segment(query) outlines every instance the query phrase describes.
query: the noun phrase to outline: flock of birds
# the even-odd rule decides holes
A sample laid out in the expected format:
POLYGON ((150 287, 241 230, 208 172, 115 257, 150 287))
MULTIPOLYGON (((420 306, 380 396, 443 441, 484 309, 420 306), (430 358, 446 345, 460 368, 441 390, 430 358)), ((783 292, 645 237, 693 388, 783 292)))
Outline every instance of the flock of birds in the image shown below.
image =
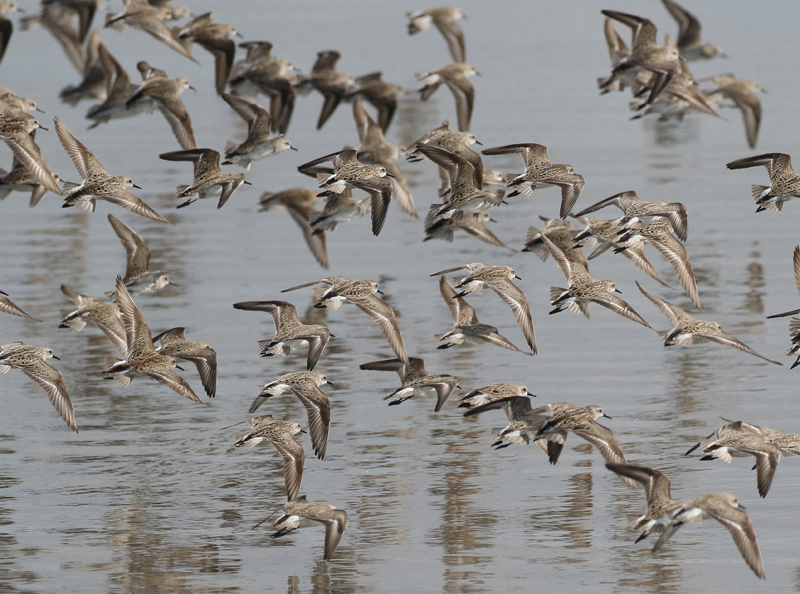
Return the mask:
MULTIPOLYGON (((189 10, 165 0, 128 0, 122 12, 106 15, 105 27, 141 29, 191 61, 194 42, 215 56, 215 91, 249 126, 246 140, 226 145, 223 163, 250 169, 254 162, 294 148, 286 137, 296 97, 315 89, 325 98, 316 128, 321 129, 342 101, 350 101, 361 146, 312 159, 298 169, 318 182, 319 192, 298 187, 264 194, 259 201, 264 210, 284 206, 301 228, 312 254, 325 269, 329 264, 324 233, 370 213, 373 234, 379 235, 393 198, 408 215, 418 216, 409 186, 397 161, 404 154, 410 162, 429 161, 438 167, 442 184, 424 222, 426 239, 448 240, 460 229, 489 244, 506 247, 487 227, 490 209, 515 196, 554 186, 561 190, 559 218, 542 218, 545 229, 530 227, 524 249, 557 262, 569 286, 550 288, 551 315, 567 309, 588 316, 591 302, 649 328, 650 324, 619 296, 614 282, 591 277, 588 262, 609 250, 623 255, 654 280, 667 286, 644 254, 644 246, 651 245, 673 266, 678 282, 699 311, 702 302, 685 241, 688 235, 688 212, 682 204, 641 200, 634 191, 622 192, 572 214, 585 183, 570 165, 552 163, 545 146, 529 142, 488 148, 480 154, 469 148, 478 141, 469 130, 476 91, 467 79, 478 72, 467 62, 461 8, 445 7, 407 13, 410 35, 436 27, 444 36, 454 63, 417 75, 423 102, 444 83, 455 98, 458 131, 445 122, 406 148, 387 143, 385 138, 404 88, 383 81, 379 71, 356 78, 337 69, 338 51, 321 51, 309 75, 300 75, 289 61, 273 57, 270 42, 245 42, 246 58, 236 63, 235 26, 215 22, 209 12, 172 28, 166 22, 189 17, 189 10), (484 169, 483 156, 519 154, 526 170, 518 175, 484 169), (621 211, 609 220, 589 216, 612 205, 621 211), (269 98, 269 109, 257 105, 258 94, 269 98)), ((615 434, 596 420, 607 416, 601 407, 556 403, 534 408, 525 385, 501 383, 475 388, 458 398, 468 417, 501 408, 509 425, 493 432, 496 448, 534 441, 555 465, 571 432, 598 447, 609 468, 632 487, 643 484, 649 509, 633 523, 642 535, 659 534, 656 551, 684 524, 712 517, 728 528, 745 562, 760 579, 766 576, 751 520, 734 495, 716 493, 685 501, 671 499, 668 476, 658 470, 628 464, 615 434)), ((219 152, 196 145, 190 116, 179 96, 190 83, 140 61, 141 84, 135 85, 92 28, 97 0, 43 0, 41 13, 22 18, 23 28, 43 27, 54 35, 84 78, 61 92, 63 102, 100 101, 85 114, 95 126, 159 109, 183 150, 162 153, 161 160, 193 162, 193 181, 177 188, 178 209, 204 198, 219 198, 220 209, 245 180, 245 174, 222 172, 219 152)), ((658 42, 656 27, 645 17, 603 9, 612 72, 598 83, 603 92, 632 88, 634 118, 653 113, 663 118, 682 118, 691 111, 713 115, 725 97, 742 111, 749 145, 755 147, 761 118, 760 85, 725 74, 709 78, 715 88, 701 91, 686 62, 723 55, 717 48, 701 40, 698 19, 672 0, 661 0, 681 26, 677 41, 658 42), (613 25, 621 22, 633 31, 630 49, 613 25)), ((154 336, 132 296, 152 293, 170 285, 169 270, 151 270, 149 246, 133 229, 109 213, 108 219, 128 255, 125 275, 116 279, 113 302, 81 294, 63 284, 62 292, 77 308, 61 310, 61 326, 81 331, 88 322, 99 327, 123 358, 107 357, 103 376, 126 386, 136 377, 152 378, 195 402, 203 402, 185 379, 173 371, 184 360, 196 364, 206 396, 216 396, 217 354, 209 344, 187 339, 182 326, 154 336)), ((12 170, 0 177, 0 199, 13 191, 31 192, 32 207, 49 191, 63 196, 63 205, 93 212, 100 199, 156 221, 170 223, 128 189, 137 187, 131 177, 111 175, 57 116, 54 130, 82 180, 79 184, 67 182, 50 170, 34 137, 41 125, 31 114, 37 102, 1 91, 0 136, 14 154, 12 170)), ((512 267, 473 262, 433 273, 453 320, 453 328, 435 336, 441 348, 488 344, 531 356, 538 351, 529 303, 512 267), (489 288, 509 306, 528 346, 524 351, 479 318, 465 297, 489 288)), ((293 303, 277 300, 239 302, 233 308, 270 313, 275 323, 275 337, 258 342, 261 356, 287 356, 307 348, 306 370, 286 374, 264 385, 248 411, 251 415, 271 398, 292 392, 306 408, 312 447, 318 459, 326 455, 332 403, 321 387, 331 382, 315 369, 332 335, 325 325, 304 325, 293 303)), ((361 364, 360 369, 397 372, 402 385, 386 397, 393 406, 413 397, 435 398, 437 412, 460 385, 457 376, 428 374, 422 359, 408 355, 394 310, 373 281, 331 276, 289 288, 284 293, 313 286, 314 306, 335 311, 348 302, 377 322, 397 358, 361 364)), ((348 525, 347 513, 331 504, 310 502, 300 494, 306 450, 295 437, 303 431, 299 422, 263 415, 247 419, 251 431, 234 442, 238 447, 270 442, 283 457, 287 500, 281 516, 272 520, 277 538, 310 523, 326 525, 324 559, 331 559, 348 525)), ((741 421, 730 421, 698 444, 706 459, 755 456, 759 495, 766 497, 781 457, 800 453, 800 435, 789 435, 741 421)), ((0 347, 0 373, 18 368, 44 389, 61 417, 76 433, 79 427, 64 378, 47 360, 56 358, 51 348, 15 342, 0 347)), ((665 347, 711 340, 776 364, 726 332, 715 322, 698 319, 636 283, 640 290, 673 324, 672 330, 657 332, 665 347)), ((787 154, 769 153, 729 162, 728 169, 766 166, 771 184, 752 186, 758 210, 780 210, 784 201, 800 195, 800 181, 787 154)), ((13 2, 0 2, 0 59, 11 42, 13 2)), ((786 352, 800 364, 800 317, 790 324, 792 347, 786 352)), ((34 320, 2 293, 0 311, 34 320)), ((794 272, 800 292, 800 250, 794 252, 794 272)))

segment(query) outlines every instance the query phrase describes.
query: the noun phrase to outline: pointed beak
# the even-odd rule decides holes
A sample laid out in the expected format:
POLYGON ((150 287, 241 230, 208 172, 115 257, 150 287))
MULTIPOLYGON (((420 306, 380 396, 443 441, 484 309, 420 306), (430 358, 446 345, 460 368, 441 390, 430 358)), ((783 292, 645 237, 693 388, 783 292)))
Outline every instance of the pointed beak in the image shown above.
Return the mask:
POLYGON ((515 274, 514 278, 520 280, 522 280, 520 276, 519 278, 519 276, 515 274))
POLYGON ((481 73, 477 71, 476 70, 475 75, 480 76, 481 76, 481 73))
POLYGON ((615 289, 615 292, 621 294, 623 293, 618 289, 615 289))
POLYGON ((167 281, 169 282, 166 284, 171 285, 176 287, 180 286, 179 285, 171 281, 167 281))
POLYGON ((194 91, 195 93, 196 91, 196 90, 193 86, 189 85, 188 88, 194 91))
POLYGON ((382 295, 384 295, 384 294, 381 290, 377 289, 376 292, 382 295))
POLYGON ((760 91, 765 94, 768 94, 768 91, 766 89, 762 88, 761 89, 760 91))
POLYGON ((495 219, 491 218, 488 219, 488 220, 493 223, 497 223, 497 221, 495 219))
POLYGON ((299 150, 296 147, 292 146, 290 146, 289 149, 297 152, 299 150))
POLYGON ((138 189, 142 189, 141 187, 135 184, 133 184, 132 187, 138 189))
POLYGON ((243 183, 246 185, 252 185, 252 183, 247 181, 248 180, 243 180, 243 183))
POLYGON ((52 358, 58 360, 60 360, 60 358, 54 355, 53 356, 52 358))
POLYGON ((41 109, 38 106, 34 108, 35 110, 36 111, 44 114, 46 113, 45 111, 41 109))
POLYGON ((483 146, 483 142, 482 144, 481 142, 477 140, 476 139, 475 144, 482 146, 483 146))
POLYGON ((609 416, 606 414, 601 415, 605 418, 611 419, 613 418, 609 416))
POLYGON ((182 371, 186 371, 181 366, 177 365, 175 367, 180 370, 182 371))
POLYGON ((305 434, 307 434, 307 431, 301 429, 300 432, 300 433, 305 434))
POLYGON ((395 178, 395 176, 387 172, 386 173, 385 175, 386 177, 395 178))
POLYGON ((325 382, 330 386, 335 388, 336 386, 329 381, 325 382))
POLYGON ((746 510, 746 507, 743 505, 739 503, 738 506, 738 508, 742 510, 746 510))
POLYGON ((48 131, 49 131, 48 128, 45 127, 40 124, 38 127, 43 130, 48 131))

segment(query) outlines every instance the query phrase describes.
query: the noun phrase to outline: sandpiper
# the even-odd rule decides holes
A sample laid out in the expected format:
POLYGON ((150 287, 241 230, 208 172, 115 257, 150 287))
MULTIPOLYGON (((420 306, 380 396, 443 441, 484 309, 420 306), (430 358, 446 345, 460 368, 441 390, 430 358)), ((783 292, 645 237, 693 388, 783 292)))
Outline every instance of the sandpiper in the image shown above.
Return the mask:
MULTIPOLYGON (((123 281, 128 288, 144 278, 172 272, 160 270, 152 271, 148 268, 151 256, 151 251, 142 237, 110 213, 108 219, 114 231, 119 238, 126 252, 126 270, 123 281)), ((168 279, 167 284, 173 284, 168 279)))
POLYGON ((68 85, 60 91, 59 96, 62 101, 74 106, 83 99, 93 99, 104 101, 107 97, 108 82, 106 78, 106 72, 103 67, 99 49, 103 45, 99 33, 95 30, 91 34, 87 43, 81 71, 83 77, 79 85, 68 85))
POLYGON ((67 425, 77 433, 78 427, 74 411, 67 388, 61 373, 45 361, 50 358, 56 358, 51 348, 43 346, 24 345, 21 341, 0 346, 0 373, 7 373, 11 368, 19 369, 46 391, 51 402, 67 425))
POLYGON ((428 241, 432 239, 439 239, 452 242, 455 230, 461 229, 483 242, 515 252, 517 251, 503 243, 486 225, 487 221, 495 222, 487 211, 481 211, 476 213, 464 214, 459 218, 453 217, 445 219, 436 217, 436 211, 444 205, 438 204, 433 204, 425 220, 425 237, 422 241, 428 241))
POLYGON ((482 180, 480 185, 475 184, 476 173, 472 164, 462 156, 429 144, 422 144, 417 147, 418 151, 430 159, 446 172, 449 178, 450 194, 448 201, 438 207, 432 207, 431 211, 435 217, 447 219, 453 217, 458 218, 466 214, 472 214, 487 210, 492 206, 497 206, 503 202, 505 190, 501 189, 490 190, 482 189, 482 180))
POLYGON ((269 441, 277 450, 284 460, 284 479, 288 501, 298 497, 302 479, 305 457, 304 447, 293 437, 302 431, 298 422, 285 420, 275 420, 271 414, 258 417, 247 419, 247 423, 251 427, 251 431, 243 436, 236 438, 234 446, 251 448, 264 441, 269 441))
POLYGON ((400 85, 387 83, 382 80, 382 72, 374 72, 355 78, 355 88, 350 90, 346 98, 361 96, 378 110, 378 123, 383 133, 387 131, 397 107, 397 95, 403 92, 403 87, 400 85))
POLYGON ((371 199, 372 229, 374 235, 379 235, 385 221, 389 205, 394 192, 394 184, 391 175, 383 165, 366 164, 359 162, 356 149, 345 149, 319 158, 298 167, 301 172, 314 168, 327 161, 333 162, 333 171, 319 169, 317 176, 319 187, 324 188, 326 192, 339 193, 343 192, 347 186, 358 188, 369 193, 371 199))
POLYGON ((668 203, 661 201, 648 202, 642 201, 634 191, 627 191, 613 195, 579 212, 575 217, 581 217, 610 205, 616 206, 623 211, 623 216, 614 223, 630 228, 649 223, 659 218, 667 219, 670 223, 674 232, 682 241, 686 241, 688 234, 688 214, 682 203, 668 203))
POLYGON ((321 93, 324 97, 324 101, 317 124, 317 130, 321 129, 333 113, 350 88, 354 81, 354 76, 337 70, 336 65, 341 56, 338 51, 323 51, 318 53, 316 61, 312 68, 310 75, 301 80, 301 85, 309 85, 321 93))
POLYGON ((535 189, 557 186, 561 189, 562 200, 560 210, 560 218, 565 218, 570 214, 582 191, 585 183, 583 176, 575 174, 572 165, 552 163, 547 154, 547 148, 541 144, 528 143, 501 146, 482 150, 482 155, 498 155, 519 153, 523 159, 526 169, 524 173, 519 175, 509 174, 506 186, 514 189, 507 197, 512 197, 520 193, 530 196, 535 189))
POLYGON ((790 155, 782 153, 768 153, 741 159, 729 163, 725 166, 731 170, 762 166, 766 167, 770 177, 770 186, 756 185, 751 185, 752 193, 758 207, 756 212, 760 212, 768 208, 777 212, 781 211, 785 201, 800 196, 800 177, 792 168, 790 155))
MULTIPOLYGON (((480 323, 474 310, 463 297, 459 297, 455 289, 446 277, 442 276, 439 284, 440 292, 453 317, 453 329, 447 333, 434 335, 438 342, 445 342, 437 348, 444 349, 463 344, 481 344, 486 343, 495 345, 506 349, 524 353, 521 349, 512 344, 508 339, 498 333, 497 328, 489 325, 480 323)), ((534 353, 525 353, 530 355, 534 353)))
POLYGON ((780 448, 772 443, 767 437, 757 434, 745 431, 730 435, 726 435, 701 446, 701 450, 705 455, 701 460, 712 460, 718 458, 730 464, 732 457, 743 457, 752 456, 756 458, 757 484, 759 494, 763 499, 769 491, 778 464, 782 456, 780 448))
MULTIPOLYGON (((406 152, 408 161, 417 162, 427 157, 419 151, 419 146, 426 145, 435 146, 456 154, 467 160, 474 168, 474 185, 479 188, 483 188, 483 165, 481 155, 468 147, 473 144, 480 144, 472 132, 456 132, 446 120, 443 125, 430 131, 410 145, 406 152)), ((450 180, 446 170, 440 168, 440 178, 442 182, 442 186, 439 191, 440 197, 446 197, 450 192, 450 180)))
POLYGON ((116 301, 126 333, 127 352, 124 360, 117 360, 111 357, 106 360, 106 379, 113 379, 127 387, 134 377, 148 377, 162 383, 176 392, 196 402, 202 402, 185 380, 171 370, 177 366, 175 358, 158 353, 155 348, 150 330, 143 316, 132 299, 121 277, 118 276, 116 282, 116 301))
POLYGON ((312 230, 312 236, 316 236, 326 231, 335 231, 339 224, 351 221, 363 217, 372 210, 372 199, 370 195, 360 198, 355 198, 350 188, 346 186, 341 193, 332 192, 327 195, 322 211, 311 213, 309 220, 309 224, 312 230))
POLYGON ((190 46, 178 37, 177 31, 171 30, 163 21, 173 16, 168 7, 156 6, 152 5, 148 2, 135 1, 128 3, 122 13, 106 15, 105 27, 111 27, 121 31, 130 26, 142 30, 180 54, 197 63, 192 55, 190 46))
POLYGON ((688 61, 693 60, 704 60, 713 58, 717 56, 726 57, 719 48, 700 39, 701 25, 698 19, 691 13, 673 0, 662 0, 665 7, 677 22, 679 26, 679 32, 677 38, 677 44, 682 58, 688 61))
POLYGON ((523 252, 532 252, 544 262, 550 256, 550 252, 542 239, 544 235, 559 248, 571 260, 581 263, 588 269, 588 262, 581 249, 585 244, 576 242, 576 236, 583 230, 571 227, 570 222, 561 219, 538 216, 545 224, 544 231, 530 225, 526 234, 523 252))
POLYGON ((284 505, 283 514, 273 522, 273 526, 279 530, 272 535, 272 538, 277 538, 301 528, 318 524, 323 524, 326 528, 324 554, 324 560, 331 560, 348 525, 347 513, 328 503, 311 503, 307 501, 306 496, 300 496, 294 500, 290 500, 284 505))
MULTIPOLYGON (((800 318, 793 317, 790 322, 790 338, 792 342, 792 347, 784 352, 785 355, 798 357, 791 367, 793 369, 800 364, 800 318)), ((793 253, 793 268, 796 286, 800 295, 800 246, 796 246, 793 253)), ((800 313, 800 308, 768 316, 767 319, 771 319, 788 316, 800 313)))
POLYGON ((34 137, 35 130, 42 127, 37 120, 25 114, 6 111, 0 114, 0 140, 4 141, 12 151, 17 159, 21 162, 36 181, 48 190, 59 195, 63 193, 56 180, 49 168, 34 137))
MULTIPOLYGON (((13 191, 30 192, 29 208, 35 207, 49 190, 46 186, 42 185, 38 180, 14 154, 11 172, 6 172, 0 168, 0 200, 4 199, 13 191)), ((57 172, 52 171, 53 178, 58 182, 60 178, 57 172)))
POLYGON ((220 154, 216 151, 206 148, 196 148, 159 154, 160 159, 170 161, 191 161, 194 165, 193 182, 189 185, 182 185, 177 187, 176 198, 186 198, 185 202, 179 204, 177 208, 185 207, 199 199, 219 197, 217 209, 221 208, 228 200, 236 189, 243 183, 250 185, 245 179, 244 173, 223 173, 219 167, 220 154))
POLYGON ((115 303, 108 303, 97 298, 77 293, 65 285, 61 285, 61 292, 79 308, 75 310, 64 309, 60 310, 60 328, 70 327, 77 331, 83 330, 87 321, 95 324, 120 351, 125 356, 127 352, 127 346, 125 330, 120 318, 120 311, 115 303))
POLYGON ((415 75, 418 81, 422 82, 424 86, 419 92, 422 101, 426 101, 444 82, 450 90, 455 101, 458 126, 460 131, 469 131, 473 109, 475 94, 474 86, 469 82, 468 78, 478 73, 473 65, 461 62, 457 62, 435 70, 415 75))
POLYGON ((249 171, 252 162, 274 156, 288 149, 297 151, 283 135, 271 136, 270 131, 271 117, 267 111, 256 104, 232 95, 222 93, 222 97, 248 125, 248 135, 244 142, 238 145, 231 140, 226 143, 224 164, 238 164, 249 171))
POLYGON ((653 532, 662 534, 653 550, 656 551, 661 548, 680 526, 686 523, 699 523, 706 518, 713 518, 725 526, 731 534, 742 557, 754 573, 760 578, 765 577, 761 555, 751 521, 745 509, 734 495, 722 493, 711 494, 689 501, 679 501, 672 499, 670 491, 670 480, 663 472, 650 468, 625 464, 610 463, 606 465, 608 469, 626 478, 631 479, 643 485, 649 509, 634 522, 633 526, 642 532, 636 543, 642 540, 653 532))
POLYGON ((206 392, 209 397, 215 398, 217 377, 217 355, 215 350, 206 343, 187 340, 185 336, 185 327, 176 327, 161 333, 153 338, 153 342, 160 342, 160 346, 156 350, 159 354, 193 362, 197 369, 206 392))
POLYGON ((735 348, 746 353, 753 355, 771 363, 778 365, 782 364, 764 357, 737 339, 725 333, 717 322, 698 320, 688 314, 680 308, 652 294, 637 283, 637 285, 642 293, 655 304, 662 313, 670 319, 675 327, 669 331, 656 331, 666 346, 679 345, 690 346, 696 342, 707 340, 735 348))
POLYGON ((569 288, 551 287, 550 295, 551 303, 555 307, 550 313, 551 315, 567 309, 575 313, 582 313, 589 319, 589 303, 596 303, 649 328, 649 324, 626 302, 612 293, 622 293, 616 287, 615 282, 608 280, 597 280, 593 278, 582 264, 569 260, 559 248, 544 236, 543 240, 567 279, 569 284, 569 288))
POLYGON ((194 90, 186 78, 169 78, 165 72, 157 69, 150 68, 141 85, 125 102, 125 108, 139 110, 142 102, 148 105, 151 101, 155 103, 169 124, 174 135, 183 150, 196 149, 197 145, 193 133, 191 118, 185 106, 180 98, 180 94, 187 88, 194 90))
POLYGON ((751 149, 756 147, 762 115, 762 103, 755 93, 760 92, 766 92, 757 81, 737 79, 733 74, 723 74, 709 77, 701 80, 709 80, 714 83, 715 89, 709 92, 709 96, 720 95, 733 101, 735 107, 741 110, 748 144, 751 149))
POLYGON ((67 128, 57 116, 55 122, 56 130, 62 145, 74 164, 83 181, 79 184, 64 183, 67 190, 62 207, 74 206, 88 212, 94 212, 97 199, 101 199, 129 210, 142 216, 164 223, 170 223, 139 198, 126 191, 130 187, 139 188, 129 176, 112 176, 105 170, 97 159, 67 128))
POLYGON ((519 278, 515 273, 514 269, 508 266, 496 266, 477 262, 436 272, 429 276, 438 276, 464 269, 468 270, 468 275, 455 282, 455 288, 462 290, 456 297, 462 297, 470 292, 481 293, 484 286, 493 290, 511 309, 533 353, 537 352, 534 330, 528 301, 523 292, 510 281, 514 278, 519 278))
POLYGON ((236 43, 229 38, 233 35, 238 35, 234 25, 218 23, 212 20, 210 11, 196 17, 178 31, 178 38, 185 41, 193 41, 214 55, 215 59, 215 77, 217 94, 223 94, 227 85, 236 50, 236 43))
POLYGON ((326 327, 321 325, 305 325, 298 319, 296 307, 288 302, 280 301, 250 301, 237 303, 232 306, 239 310, 264 311, 271 314, 276 327, 276 334, 273 339, 259 341, 261 356, 286 355, 293 349, 301 347, 308 347, 307 364, 307 371, 312 370, 332 335, 326 327))
POLYGON ((8 298, 8 294, 0 290, 0 312, 7 313, 12 315, 29 319, 36 321, 41 321, 30 316, 8 298))
POLYGON ((465 43, 463 30, 456 21, 465 18, 462 9, 458 7, 440 7, 412 12, 407 12, 409 36, 418 32, 427 30, 431 24, 435 25, 445 39, 454 62, 465 62, 465 43))
MULTIPOLYGON (((311 253, 323 268, 327 269, 329 265, 325 234, 323 229, 315 230, 312 226, 312 220, 321 214, 313 207, 319 199, 318 193, 305 188, 295 187, 276 192, 265 192, 260 198, 260 210, 270 210, 273 205, 281 205, 285 206, 290 215, 300 228, 311 253)), ((329 200, 340 195, 333 194, 329 200)))
POLYGON ((355 280, 337 276, 322 279, 303 284, 280 291, 284 293, 322 283, 329 286, 325 288, 314 289, 315 307, 320 308, 328 307, 336 311, 345 301, 353 304, 376 321, 398 358, 408 364, 408 358, 395 313, 391 306, 375 295, 379 291, 377 282, 370 280, 355 280))
POLYGON ((384 398, 384 400, 393 398, 389 405, 397 405, 414 396, 431 396, 436 395, 437 400, 434 411, 439 412, 454 389, 458 387, 459 378, 449 375, 429 375, 425 369, 424 360, 416 357, 409 357, 409 365, 398 359, 382 360, 363 364, 358 367, 362 370, 395 371, 400 377, 402 386, 384 398))
POLYGON ((353 113, 361 145, 357 151, 361 162, 383 166, 389 176, 393 178, 393 186, 392 196, 396 199, 399 206, 406 212, 416 217, 417 211, 405 176, 397 163, 397 158, 405 151, 404 147, 386 142, 383 131, 379 125, 374 122, 367 112, 360 97, 353 100, 353 113))
POLYGON ((324 459, 330 425, 331 405, 329 397, 319 387, 329 383, 326 376, 320 373, 311 371, 302 371, 283 375, 275 381, 259 386, 260 394, 254 401, 249 410, 250 414, 254 413, 267 399, 273 396, 278 396, 290 390, 296 395, 307 411, 308 419, 308 424, 314 451, 319 459, 324 459))

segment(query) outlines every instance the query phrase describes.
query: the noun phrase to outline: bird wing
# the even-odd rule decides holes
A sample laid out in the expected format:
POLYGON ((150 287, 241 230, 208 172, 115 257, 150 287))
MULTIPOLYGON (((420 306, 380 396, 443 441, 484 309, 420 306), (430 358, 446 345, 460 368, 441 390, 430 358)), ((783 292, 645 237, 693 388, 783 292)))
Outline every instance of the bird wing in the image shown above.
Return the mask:
POLYGON ((19 367, 24 373, 38 384, 47 392, 49 399, 59 414, 69 427, 78 433, 78 427, 75 414, 65 382, 60 372, 41 359, 36 358, 29 364, 19 367))
POLYGON ((284 462, 284 477, 288 500, 293 500, 297 498, 300 488, 302 479, 305 457, 304 447, 289 432, 285 432, 279 436, 269 438, 270 443, 275 447, 282 457, 284 462))
POLYGON ((674 326, 680 325, 686 322, 694 320, 695 319, 680 308, 665 301, 649 292, 636 281, 637 286, 644 295, 653 302, 664 315, 670 319, 674 326))
POLYGON ((454 288, 446 276, 442 275, 439 284, 440 292, 451 313, 454 322, 454 326, 469 325, 478 323, 478 319, 473 308, 461 297, 456 297, 457 294, 454 288))
POLYGON ((527 342, 533 353, 537 352, 535 336, 529 305, 524 293, 509 280, 505 280, 500 282, 493 281, 486 283, 490 288, 496 292, 511 309, 519 325, 522 330, 527 342))
POLYGON ((394 310, 391 306, 377 297, 373 294, 368 295, 348 298, 349 302, 350 301, 376 321, 393 350, 399 359, 407 364, 408 357, 396 317, 394 310))
POLYGON ((202 401, 194 392, 186 381, 181 377, 169 369, 146 369, 143 373, 168 387, 178 393, 196 402, 202 403, 202 401))
POLYGON ((108 219, 111 225, 121 242, 126 252, 127 258, 127 264, 125 278, 127 280, 137 278, 149 270, 149 263, 151 255, 151 251, 142 238, 129 227, 111 214, 109 214, 108 219))
POLYGON ((108 192, 102 196, 105 200, 111 203, 122 207, 142 216, 164 223, 169 223, 169 221, 157 213, 141 199, 122 189, 119 189, 108 192))
POLYGON ((325 455, 329 429, 330 425, 330 412, 331 408, 330 401, 327 395, 323 392, 314 384, 308 386, 307 391, 294 389, 293 390, 307 411, 309 427, 313 448, 315 453, 319 459, 324 459, 325 455))
POLYGON ((592 302, 599 304, 627 318, 637 322, 651 329, 651 327, 628 303, 615 295, 608 293, 602 295, 598 295, 590 298, 592 302))
POLYGON ((155 350, 152 339, 152 334, 143 316, 132 299, 122 278, 118 276, 116 282, 116 303, 119 308, 126 335, 127 352, 129 357, 141 354, 143 352, 155 350))
POLYGON ((746 353, 753 355, 771 363, 778 365, 782 365, 782 363, 769 359, 761 355, 734 337, 720 330, 719 331, 709 332, 697 332, 696 334, 705 338, 723 345, 730 346, 746 353))

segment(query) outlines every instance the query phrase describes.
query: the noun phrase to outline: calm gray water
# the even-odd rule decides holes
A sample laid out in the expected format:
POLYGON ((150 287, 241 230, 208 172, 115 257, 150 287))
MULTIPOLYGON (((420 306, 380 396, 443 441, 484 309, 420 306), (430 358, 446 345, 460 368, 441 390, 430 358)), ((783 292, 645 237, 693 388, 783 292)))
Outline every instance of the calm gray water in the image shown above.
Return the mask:
MULTIPOLYGON (((719 415, 800 433, 795 373, 716 344, 666 350, 653 332, 594 305, 591 321, 568 312, 549 317, 549 285, 565 283, 556 265, 459 236, 452 244, 422 241, 422 225, 393 206, 381 237, 372 237, 366 218, 329 233, 330 274, 377 279, 395 309, 410 353, 425 358, 429 372, 458 375, 464 390, 500 381, 524 382, 542 404, 560 401, 604 406, 629 460, 666 470, 678 499, 716 491, 735 491, 751 513, 769 580, 762 585, 744 564, 725 529, 714 521, 684 529, 657 555, 628 528, 626 516, 644 510, 645 500, 604 469, 600 454, 573 436, 558 465, 550 466, 538 448, 517 446, 492 452, 490 430, 504 422, 501 412, 464 420, 453 399, 436 415, 432 402, 413 400, 389 409, 381 398, 400 385, 394 374, 358 371, 358 364, 392 354, 376 325, 351 305, 333 313, 311 309, 311 291, 290 294, 304 319, 327 324, 335 336, 317 368, 336 384, 327 460, 307 459, 302 492, 347 510, 351 522, 333 562, 322 563, 322 528, 271 541, 269 527, 250 528, 282 505, 281 459, 269 445, 241 452, 231 445, 240 428, 219 429, 244 419, 259 384, 304 367, 304 355, 260 360, 256 342, 274 333, 268 315, 232 310, 235 301, 280 298, 280 289, 328 275, 316 264, 286 212, 257 213, 260 193, 313 182, 295 172, 297 165, 358 141, 349 106, 343 104, 320 133, 314 129, 322 97, 300 98, 288 136, 300 151, 257 163, 224 210, 207 200, 175 212, 174 186, 188 182, 191 166, 158 161, 158 153, 179 148, 161 115, 119 121, 85 132, 85 103, 75 110, 58 103, 57 91, 78 78, 54 40, 43 31, 15 33, 1 70, 3 85, 37 99, 48 116, 59 115, 112 173, 129 174, 143 189, 140 195, 178 225, 164 226, 101 203, 93 215, 63 209, 53 194, 29 211, 26 196, 14 194, 0 205, 4 257, 0 287, 43 324, 1 316, 0 343, 17 340, 54 347, 82 429, 77 436, 60 420, 39 388, 16 370, 0 378, 3 412, 0 428, 0 590, 7 592, 473 592, 565 589, 598 592, 790 591, 800 587, 800 519, 794 507, 800 472, 795 459, 782 461, 768 499, 759 499, 749 460, 704 462, 681 455, 693 442, 720 425, 719 415), (154 332, 180 325, 218 350, 218 396, 205 408, 141 378, 127 388, 100 379, 104 356, 116 353, 96 328, 58 329, 58 309, 71 306, 58 289, 62 282, 89 295, 102 295, 124 269, 124 251, 105 218, 112 211, 148 240, 156 266, 175 270, 176 289, 136 299, 154 332), (450 329, 449 315, 431 272, 476 260, 514 265, 531 304, 541 354, 534 358, 490 348, 437 349, 433 334, 450 329)), ((600 8, 642 13, 673 36, 677 28, 658 1, 464 2, 468 58, 479 70, 473 130, 486 147, 523 141, 546 144, 554 161, 573 164, 588 182, 578 208, 631 188, 646 200, 683 201, 690 213, 689 248, 707 316, 767 357, 781 359, 788 342, 787 320, 765 321, 766 315, 798 306, 791 265, 799 207, 790 202, 782 213, 754 213, 749 184, 768 182, 765 169, 726 172, 725 162, 749 155, 739 111, 725 110, 722 118, 690 117, 680 125, 628 120, 628 95, 598 96, 595 80, 609 71, 600 8)), ((195 2, 192 9, 235 24, 247 39, 270 39, 278 54, 308 72, 319 49, 341 50, 341 69, 357 75, 382 68, 386 79, 414 88, 413 74, 448 63, 445 43, 435 30, 408 38, 403 12, 425 6, 384 2, 195 2)), ((705 23, 704 36, 724 49, 731 59, 691 65, 697 78, 727 71, 763 82, 765 114, 757 152, 796 152, 799 47, 795 40, 800 4, 773 1, 768 12, 756 2, 717 0, 688 4, 705 23)), ((183 94, 199 144, 221 150, 227 139, 244 139, 245 125, 213 92, 213 60, 199 47, 200 68, 137 31, 103 31, 104 42, 133 76, 138 59, 189 79, 199 92, 183 94)), ((634 280, 693 312, 685 294, 658 286, 623 259, 608 253, 592 263, 594 276, 615 280, 629 302, 657 329, 668 322, 636 289, 634 280)), ((520 249, 528 226, 558 212, 557 191, 545 190, 493 211, 497 236, 520 249)), ((388 137, 406 144, 455 114, 450 93, 442 88, 429 103, 405 99, 388 137)), ((519 345, 525 343, 507 307, 489 291, 469 299, 481 317, 519 345)), ((436 200, 437 171, 427 162, 405 166, 420 211, 436 200)), ((78 177, 52 130, 37 137, 52 168, 71 181, 78 177)), ((262 412, 305 421, 305 412, 293 396, 272 399, 262 412)), ((653 251, 651 259, 664 279, 679 288, 670 265, 653 251)), ((487 160, 487 166, 519 171, 519 158, 487 160)), ((200 381, 191 364, 184 375, 199 392, 200 381)))

